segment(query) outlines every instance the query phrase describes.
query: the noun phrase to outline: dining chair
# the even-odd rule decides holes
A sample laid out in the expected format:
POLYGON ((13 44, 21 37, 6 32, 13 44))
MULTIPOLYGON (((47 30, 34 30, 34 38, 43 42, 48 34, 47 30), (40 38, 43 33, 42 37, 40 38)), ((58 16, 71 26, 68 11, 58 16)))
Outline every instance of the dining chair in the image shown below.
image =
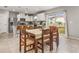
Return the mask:
POLYGON ((41 45, 37 47, 39 48, 43 51, 41 52, 44 53, 44 47, 45 45, 44 44, 49 42, 50 44, 49 43, 50 49, 51 50, 52 45, 51 44, 51 40, 50 33, 50 29, 42 29, 42 37, 39 41, 38 39, 38 44, 41 45))
POLYGON ((20 35, 19 48, 20 53, 22 51, 22 47, 24 49, 24 53, 30 51, 34 49, 34 46, 33 48, 34 44, 34 41, 30 39, 29 40, 29 36, 27 32, 26 31, 28 28, 29 27, 25 25, 24 27, 24 25, 20 27, 20 35))
POLYGON ((58 27, 54 26, 50 26, 50 30, 51 38, 53 42, 56 42, 57 49, 59 45, 59 36, 58 27))

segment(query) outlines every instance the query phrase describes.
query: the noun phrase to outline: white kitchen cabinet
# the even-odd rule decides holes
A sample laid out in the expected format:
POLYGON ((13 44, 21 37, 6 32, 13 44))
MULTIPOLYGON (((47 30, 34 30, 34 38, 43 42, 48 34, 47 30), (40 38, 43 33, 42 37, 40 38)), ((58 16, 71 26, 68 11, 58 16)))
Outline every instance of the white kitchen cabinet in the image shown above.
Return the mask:
POLYGON ((45 21, 45 13, 39 13, 41 14, 37 14, 37 21, 45 21))

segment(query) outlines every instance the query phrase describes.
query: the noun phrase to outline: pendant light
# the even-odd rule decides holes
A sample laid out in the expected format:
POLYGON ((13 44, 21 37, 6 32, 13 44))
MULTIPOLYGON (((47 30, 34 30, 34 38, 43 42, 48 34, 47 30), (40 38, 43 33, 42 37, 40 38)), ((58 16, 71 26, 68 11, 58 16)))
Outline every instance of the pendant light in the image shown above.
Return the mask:
POLYGON ((27 12, 25 13, 27 13, 26 17, 26 21, 30 21, 30 19, 28 13, 29 13, 28 8, 26 8, 27 12))

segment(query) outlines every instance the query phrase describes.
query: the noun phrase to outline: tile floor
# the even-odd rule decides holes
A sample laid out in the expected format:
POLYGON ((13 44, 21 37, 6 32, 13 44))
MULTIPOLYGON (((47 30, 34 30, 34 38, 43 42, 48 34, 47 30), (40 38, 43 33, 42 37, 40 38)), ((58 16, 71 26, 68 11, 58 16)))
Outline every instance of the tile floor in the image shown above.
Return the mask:
MULTIPOLYGON (((45 45, 45 53, 79 53, 79 40, 73 39, 67 39, 63 36, 60 36, 60 40, 59 47, 57 50, 55 44, 54 45, 54 50, 51 52, 49 52, 48 48, 49 47, 45 45)), ((18 43, 19 45, 19 41, 18 37, 16 38, 14 38, 12 34, 11 34, 4 33, 0 34, 0 53, 19 53, 19 46, 18 43)), ((31 51, 27 53, 32 53, 34 51, 31 51)), ((40 51, 39 50, 39 52, 40 52, 40 51)))

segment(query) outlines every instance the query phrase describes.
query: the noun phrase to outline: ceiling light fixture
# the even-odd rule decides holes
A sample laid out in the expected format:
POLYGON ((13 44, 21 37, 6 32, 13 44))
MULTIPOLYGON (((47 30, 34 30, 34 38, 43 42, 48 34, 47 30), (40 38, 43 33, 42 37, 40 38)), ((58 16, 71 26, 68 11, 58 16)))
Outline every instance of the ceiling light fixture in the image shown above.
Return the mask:
POLYGON ((28 15, 29 13, 28 12, 28 8, 26 8, 27 11, 26 20, 30 20, 28 15))
POLYGON ((14 11, 15 11, 15 9, 11 10, 14 11))

